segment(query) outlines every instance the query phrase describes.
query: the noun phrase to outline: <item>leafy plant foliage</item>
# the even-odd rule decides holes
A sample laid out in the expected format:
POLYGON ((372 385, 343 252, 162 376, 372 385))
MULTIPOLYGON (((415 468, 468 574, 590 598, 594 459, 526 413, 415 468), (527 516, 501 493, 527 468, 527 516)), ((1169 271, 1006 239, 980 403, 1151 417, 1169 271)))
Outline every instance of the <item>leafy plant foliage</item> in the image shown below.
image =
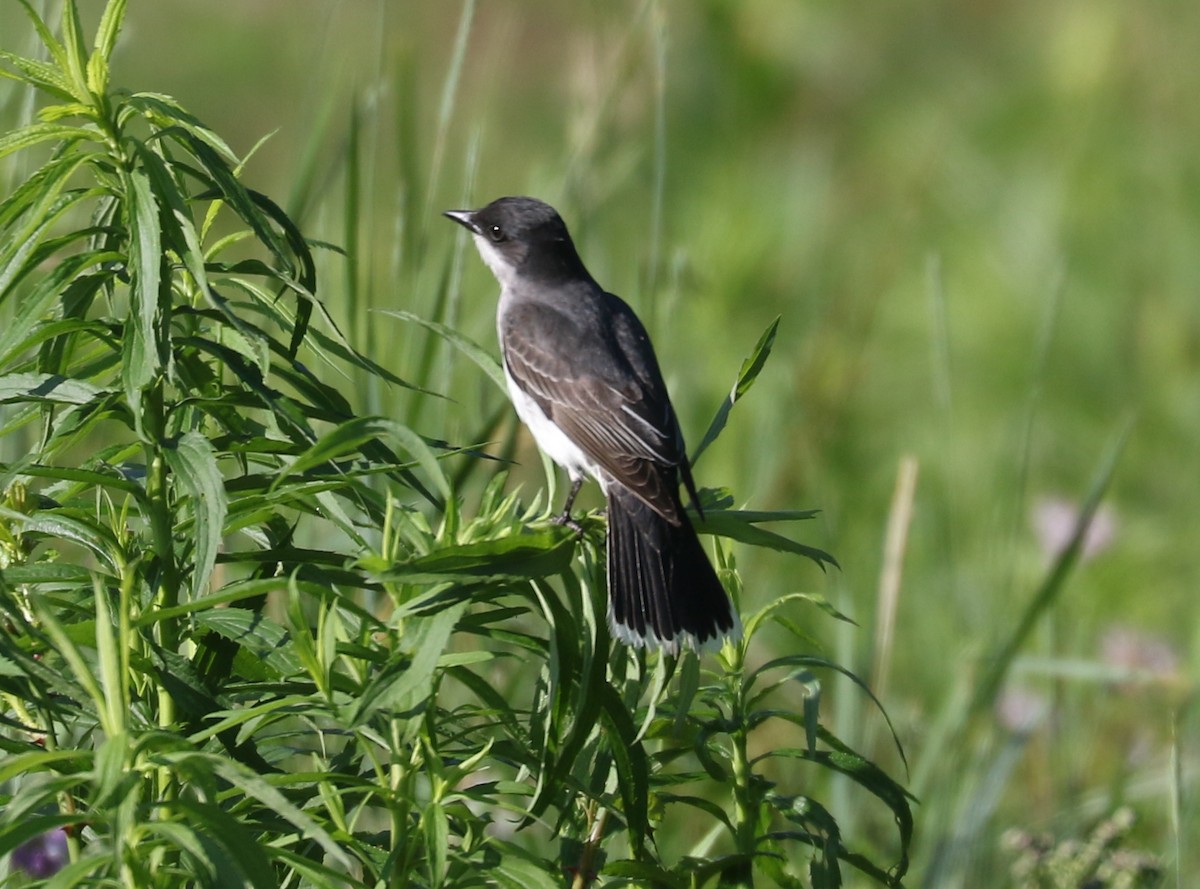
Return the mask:
MULTIPOLYGON (((8 855, 6 886, 50 875, 28 865, 30 844, 66 836, 67 858, 52 885, 221 886, 584 886, 595 878, 667 886, 749 883, 759 874, 783 885, 841 886, 847 865, 887 885, 901 884, 913 824, 904 790, 819 723, 820 671, 847 671, 814 654, 791 654, 754 666, 748 657, 760 628, 806 597, 789 595, 744 618, 746 634, 706 671, 697 657, 649 658, 612 645, 604 617, 602 519, 590 515, 581 540, 493 480, 469 510, 442 466, 454 450, 388 418, 363 416, 312 368, 355 368, 396 387, 406 384, 350 347, 321 309, 310 245, 278 206, 239 181, 239 161, 221 138, 165 95, 110 90, 107 71, 126 3, 110 0, 88 48, 73 1, 65 3, 59 37, 22 1, 50 60, 0 53, 0 74, 50 98, 35 121, 0 138, 0 158, 19 153, 36 168, 0 204, 0 401, 4 402, 0 567, 0 747, 0 855, 8 855), (804 791, 804 780, 770 777, 775 762, 789 775, 841 773, 894 813, 901 851, 888 868, 848 845, 832 813, 804 791), (658 839, 700 817, 714 828, 683 855, 667 856, 658 839), (770 722, 793 726, 801 743, 755 755, 751 738, 770 722)), ((704 492, 724 579, 736 590, 739 577, 725 538, 833 563, 828 555, 758 526, 812 514, 738 512, 723 492, 704 492)), ((762 368, 776 334, 773 324, 746 362, 701 447, 713 441, 762 368)), ((489 354, 453 331, 428 327, 486 366, 489 354)))

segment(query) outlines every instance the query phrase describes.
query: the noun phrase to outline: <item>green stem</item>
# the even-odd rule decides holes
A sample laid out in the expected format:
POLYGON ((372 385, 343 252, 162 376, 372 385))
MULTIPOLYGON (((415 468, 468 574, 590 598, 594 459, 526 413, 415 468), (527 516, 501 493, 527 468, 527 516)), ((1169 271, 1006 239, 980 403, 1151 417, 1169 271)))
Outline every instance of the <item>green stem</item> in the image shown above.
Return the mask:
POLYGON ((392 809, 391 820, 392 839, 393 849, 398 842, 403 848, 397 866, 393 868, 390 885, 396 887, 407 885, 410 872, 414 865, 413 856, 417 843, 409 840, 409 822, 411 815, 414 789, 412 777, 419 771, 421 752, 420 743, 413 740, 407 766, 403 765, 394 754, 403 749, 401 734, 401 720, 392 719, 392 756, 391 773, 393 799, 400 798, 400 807, 392 809))
POLYGON ((584 844, 578 867, 573 879, 571 889, 585 889, 592 884, 595 878, 593 872, 596 855, 603 841, 604 829, 608 814, 608 809, 601 807, 597 810, 595 803, 588 806, 588 818, 589 826, 587 839, 584 844))
MULTIPOLYGON (((145 395, 143 420, 146 437, 145 450, 147 470, 147 498, 153 550, 158 570, 154 601, 156 609, 168 609, 178 604, 179 596, 178 568, 175 557, 171 508, 169 497, 169 474, 164 452, 164 407, 163 384, 160 379, 145 395)), ((155 620, 153 627, 153 641, 164 654, 178 652, 179 640, 178 621, 174 618, 155 620)), ((158 723, 161 728, 170 729, 176 721, 175 702, 165 686, 158 684, 158 723)), ((168 797, 171 784, 171 773, 163 767, 158 773, 158 791, 161 799, 168 797)))
POLYGON ((756 846, 756 835, 758 819, 758 805, 755 798, 754 777, 748 753, 748 740, 749 732, 746 721, 746 690, 743 684, 743 663, 740 655, 731 666, 727 674, 730 681, 729 697, 732 703, 731 721, 735 727, 730 734, 732 746, 731 759, 733 774, 735 846, 743 861, 735 869, 725 874, 721 885, 735 887, 753 887, 752 861, 756 846))

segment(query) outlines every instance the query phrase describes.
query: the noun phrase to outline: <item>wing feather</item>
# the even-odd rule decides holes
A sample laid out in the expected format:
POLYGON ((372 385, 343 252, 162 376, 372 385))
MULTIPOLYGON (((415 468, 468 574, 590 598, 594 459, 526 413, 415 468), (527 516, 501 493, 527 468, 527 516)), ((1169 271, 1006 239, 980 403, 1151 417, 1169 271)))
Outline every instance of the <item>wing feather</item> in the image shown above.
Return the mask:
POLYGON ((679 427, 646 332, 623 300, 598 291, 580 294, 571 308, 582 310, 576 318, 543 301, 523 300, 508 307, 501 315, 500 332, 505 362, 514 381, 585 454, 616 482, 632 491, 663 516, 677 523, 682 509, 678 493, 679 470, 685 459, 679 427))

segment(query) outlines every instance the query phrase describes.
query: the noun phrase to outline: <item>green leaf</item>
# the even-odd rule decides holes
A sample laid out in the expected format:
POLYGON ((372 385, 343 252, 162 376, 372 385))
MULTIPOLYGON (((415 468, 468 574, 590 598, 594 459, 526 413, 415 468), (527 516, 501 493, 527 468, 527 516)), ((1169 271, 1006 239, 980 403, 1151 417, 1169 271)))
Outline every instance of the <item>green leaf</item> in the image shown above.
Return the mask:
POLYGON ((428 584, 448 580, 455 581, 540 578, 561 575, 569 566, 576 543, 574 534, 565 528, 533 533, 513 535, 492 540, 448 546, 409 560, 389 565, 379 575, 381 580, 420 584, 428 584))
POLYGON ((36 562, 28 565, 11 565, 3 570, 3 578, 11 584, 48 584, 68 586, 78 586, 88 583, 92 574, 83 566, 46 562, 36 562))
POLYGON ((210 183, 218 194, 241 219, 251 227, 259 241, 277 258, 284 269, 292 270, 293 262, 285 243, 271 227, 269 214, 259 205, 240 181, 222 153, 214 149, 206 138, 199 135, 191 127, 184 127, 172 132, 199 162, 210 183))
POLYGON ((45 466, 37 464, 21 465, 19 475, 23 476, 53 479, 78 483, 89 488, 106 487, 137 497, 143 496, 145 492, 142 486, 128 479, 117 470, 111 468, 109 473, 66 467, 45 466))
POLYGON ((238 163, 237 156, 222 138, 179 104, 174 98, 163 94, 151 92, 137 92, 127 97, 127 104, 152 121, 161 129, 166 130, 178 127, 186 131, 199 140, 213 148, 225 159, 231 163, 238 163))
MULTIPOLYGON (((258 841, 253 831, 248 831, 243 823, 218 805, 185 798, 172 801, 170 805, 182 822, 196 829, 197 836, 204 838, 205 845, 213 847, 206 852, 207 859, 216 862, 219 876, 212 885, 240 887, 248 881, 254 889, 277 889, 279 884, 262 845, 258 841)), ((174 766, 176 761, 168 761, 165 765, 174 766)), ((206 771, 217 771, 210 764, 206 771)), ((203 768, 205 764, 196 764, 192 767, 203 768)), ((200 754, 189 754, 196 758, 200 754)))
POLYGON ((691 465, 694 466, 704 451, 719 435, 726 425, 728 417, 735 403, 747 393, 761 372, 770 354, 780 320, 778 316, 767 328, 760 337, 751 355, 743 361, 737 378, 731 391, 719 408, 703 438, 691 457, 691 465))
MULTIPOLYGON (((53 337, 72 329, 66 326, 57 330, 43 320, 56 302, 93 293, 112 277, 111 270, 89 275, 80 275, 84 270, 93 266, 120 260, 120 255, 112 252, 87 252, 67 257, 24 298, 16 312, 6 323, 0 334, 0 367, 4 367, 21 356, 26 350, 41 342, 40 338, 30 336, 38 325, 43 325, 43 331, 39 331, 38 337, 47 327, 53 337)), ((60 324, 78 324, 80 329, 97 324, 79 319, 64 319, 60 324)), ((98 331, 105 329, 98 325, 89 328, 98 331)))
POLYGON ((265 617, 260 613, 242 608, 226 607, 198 611, 193 618, 198 627, 213 631, 238 644, 240 649, 260 672, 262 667, 266 667, 276 677, 287 677, 295 675, 302 669, 300 662, 293 652, 287 632, 278 624, 265 617))
MULTIPOLYGON (((813 655, 798 654, 780 657, 767 662, 752 672, 746 680, 747 687, 753 685, 761 676, 769 671, 786 667, 792 671, 787 678, 802 678, 807 671, 812 668, 828 669, 839 673, 848 679, 866 694, 884 718, 903 764, 907 768, 907 759, 889 715, 879 700, 866 683, 852 671, 829 659, 813 655)), ((811 731, 812 719, 806 709, 804 724, 806 731, 811 731)))
POLYGON ((195 753, 186 755, 192 757, 204 757, 211 771, 259 802, 295 827, 303 836, 316 842, 331 860, 345 867, 352 866, 349 859, 339 844, 315 821, 263 778, 244 766, 219 756, 195 753))
POLYGON ((81 25, 75 0, 64 0, 61 18, 65 64, 64 68, 70 75, 74 94, 81 103, 88 103, 90 98, 86 73, 88 58, 88 54, 83 42, 81 25))
POLYGON ((449 826, 445 808, 440 800, 435 800, 425 807, 421 819, 425 842, 428 868, 430 877, 430 885, 435 887, 442 885, 446 878, 448 867, 449 826))
POLYGON ((195 524, 195 555, 192 582, 193 597, 199 598, 205 593, 221 542, 228 504, 224 484, 211 443, 200 433, 193 431, 182 436, 173 447, 165 450, 167 461, 189 495, 195 524))
POLYGON ((32 603, 34 610, 47 635, 53 642, 56 653, 66 662, 78 683, 86 692, 107 733, 110 728, 108 724, 106 700, 100 684, 80 649, 71 639, 67 632, 45 602, 32 603))
POLYGON ((467 602, 462 602, 429 616, 414 619, 405 625, 404 643, 411 646, 410 651, 397 653, 362 691, 348 720, 350 727, 364 724, 377 712, 410 712, 428 701, 433 689, 435 670, 457 622, 466 610, 467 602))
POLYGON ((433 392, 424 389, 400 377, 388 369, 358 352, 345 343, 331 337, 315 327, 310 327, 307 332, 309 338, 305 345, 318 352, 327 363, 333 366, 333 361, 324 352, 329 352, 335 357, 358 367, 391 383, 429 396, 442 397, 433 392))
POLYGON ((126 338, 127 347, 122 372, 126 393, 136 416, 140 418, 140 392, 158 373, 167 349, 158 342, 157 321, 159 314, 169 312, 169 298, 160 302, 160 272, 162 260, 162 249, 158 207, 147 176, 142 170, 136 170, 125 174, 125 187, 128 204, 129 246, 130 255, 132 336, 127 327, 126 338))
POLYGON ((817 753, 817 758, 850 778, 887 805, 893 812, 901 843, 900 858, 891 870, 891 876, 898 883, 907 872, 914 825, 910 803, 915 798, 877 766, 853 751, 826 729, 822 727, 818 730, 821 740, 833 748, 832 753, 817 753))
MULTIPOLYGON (((6 756, 0 763, 0 783, 5 783, 23 774, 34 774, 46 771, 56 771, 67 773, 84 769, 92 758, 90 753, 75 749, 63 750, 39 750, 27 753, 6 756)), ((5 853, 0 849, 0 856, 5 853)))
POLYGON ((732 838, 736 835, 735 829, 725 809, 713 801, 699 797, 688 795, 678 795, 671 793, 660 792, 655 795, 661 802, 666 804, 675 803, 690 806, 708 814, 726 827, 732 838))
MULTIPOLYGON (((21 256, 21 247, 27 254, 33 247, 25 242, 33 238, 39 227, 44 225, 51 208, 57 207, 63 192, 74 173, 89 160, 89 154, 82 152, 67 152, 51 158, 12 192, 0 201, 0 233, 15 242, 4 244, 0 254, 2 265, 0 277, 5 283, 0 289, 0 294, 4 293, 17 271, 13 257, 21 256), (24 228, 14 228, 21 217, 29 217, 24 228)), ((78 196, 87 192, 77 191, 78 196)))
POLYGON ((687 879, 668 870, 656 863, 631 860, 609 862, 605 865, 602 872, 605 876, 618 877, 630 881, 635 885, 666 887, 666 889, 685 889, 690 885, 687 879))
POLYGON ((23 57, 0 49, 0 60, 15 69, 19 74, 0 68, 0 76, 24 82, 67 102, 73 102, 77 100, 68 82, 55 66, 36 60, 23 57))
POLYGON ((816 853, 816 859, 809 865, 814 887, 837 887, 842 885, 838 860, 848 858, 847 851, 843 845, 839 825, 826 808, 808 796, 788 796, 770 792, 765 800, 772 808, 786 819, 803 828, 800 832, 776 832, 768 835, 769 839, 776 842, 786 839, 799 841, 810 845, 816 853))
POLYGON ((127 733, 122 731, 106 737, 95 752, 93 774, 94 790, 93 805, 102 809, 112 808, 120 804, 122 798, 141 777, 129 769, 129 755, 135 740, 127 733))
POLYGON ((27 532, 46 535, 51 538, 61 538, 75 542, 87 547, 97 554, 111 570, 115 568, 115 555, 122 549, 111 529, 83 511, 64 509, 38 512, 28 516, 0 507, 0 514, 22 527, 27 532))
POLYGON ((98 96, 104 96, 107 91, 110 59, 125 15, 127 0, 109 0, 102 15, 97 31, 92 54, 87 66, 88 86, 92 93, 98 96))
POLYGON ((94 139, 97 135, 84 128, 53 123, 34 123, 0 136, 0 158, 12 153, 42 142, 56 140, 67 143, 82 139, 94 139))
POLYGON ((507 393, 507 383, 501 365, 489 352, 467 337, 446 325, 425 319, 404 310, 374 310, 380 313, 416 323, 434 332, 456 347, 483 369, 501 391, 507 393))
POLYGON ((139 824, 139 828, 152 836, 157 835, 173 847, 185 853, 198 868, 200 873, 193 875, 199 878, 198 885, 218 885, 217 881, 220 869, 217 863, 227 856, 227 851, 203 833, 192 829, 190 825, 180 822, 172 822, 149 819, 139 824))
POLYGON ((100 682, 107 705, 103 722, 106 733, 110 738, 125 734, 129 713, 128 663, 129 638, 119 638, 122 628, 114 627, 107 590, 101 577, 93 577, 92 585, 95 609, 95 636, 100 682))
POLYGON ((839 567, 834 557, 818 548, 803 544, 768 530, 756 526, 753 522, 763 520, 755 518, 748 520, 734 510, 706 510, 703 519, 693 517, 697 531, 727 538, 751 545, 804 556, 815 562, 823 569, 826 564, 839 567))
MULTIPOLYGON (((315 298, 317 283, 315 264, 308 244, 299 229, 279 206, 267 196, 253 190, 246 191, 256 210, 278 226, 291 253, 290 260, 279 254, 280 264, 291 270, 296 263, 299 267, 294 269, 297 278, 295 282, 286 279, 282 281, 297 295, 297 304, 291 339, 288 348, 288 357, 294 361, 303 343, 314 308, 320 308, 324 319, 340 334, 332 318, 315 298)), ((259 231, 252 220, 247 220, 255 231, 259 231)))
MULTIPOLYGON (((735 518, 739 521, 754 524, 769 522, 800 521, 813 519, 822 512, 818 509, 761 511, 750 510, 718 509, 722 511, 730 518, 735 518)), ((712 489, 702 489, 701 494, 703 498, 704 492, 712 489)), ((706 511, 710 508, 707 503, 703 505, 706 511)))
POLYGON ((423 439, 406 426, 395 421, 381 417, 358 417, 342 423, 320 438, 281 472, 272 486, 272 490, 276 489, 289 477, 329 462, 338 457, 357 452, 361 445, 384 436, 394 439, 412 455, 433 481, 438 492, 447 500, 452 496, 449 484, 435 456, 423 439))
POLYGON ((505 889, 562 889, 564 883, 559 873, 557 863, 538 858, 527 850, 502 840, 493 840, 492 844, 500 850, 501 858, 491 869, 488 875, 489 879, 505 889))
POLYGON ((608 734, 607 750, 611 753, 616 769, 619 789, 623 803, 622 813, 626 822, 629 841, 635 855, 640 855, 650 830, 648 814, 649 802, 649 764, 643 744, 637 737, 637 729, 624 703, 613 686, 606 684, 600 689, 602 706, 601 717, 608 734))
POLYGON ((799 593, 790 593, 773 600, 746 618, 744 624, 744 632, 747 639, 753 637, 762 623, 791 602, 801 601, 813 604, 834 618, 858 626, 854 621, 837 610, 821 596, 817 594, 799 593))
POLYGON ((26 206, 16 208, 24 217, 25 225, 8 227, 4 232, 4 241, 0 243, 0 296, 7 294, 15 282, 20 280, 42 262, 75 240, 92 235, 93 231, 77 230, 47 242, 43 243, 58 221, 92 193, 77 189, 58 193, 64 183, 51 180, 46 183, 46 190, 31 196, 26 206))
MULTIPOLYGON (((165 247, 178 255, 192 278, 199 293, 211 303, 213 298, 206 271, 204 253, 185 197, 166 162, 149 146, 136 142, 133 147, 145 173, 149 178, 156 203, 163 208, 161 234, 165 247)), ((237 318, 231 318, 231 323, 237 324, 237 318)))
POLYGON ((233 710, 211 710, 203 715, 208 722, 203 729, 188 736, 188 741, 198 745, 231 729, 251 723, 256 723, 254 730, 260 728, 263 720, 278 711, 282 711, 281 718, 290 718, 295 714, 300 714, 312 710, 312 699, 306 696, 296 695, 269 700, 265 703, 248 706, 240 706, 233 710), (214 718, 219 721, 211 722, 214 718))

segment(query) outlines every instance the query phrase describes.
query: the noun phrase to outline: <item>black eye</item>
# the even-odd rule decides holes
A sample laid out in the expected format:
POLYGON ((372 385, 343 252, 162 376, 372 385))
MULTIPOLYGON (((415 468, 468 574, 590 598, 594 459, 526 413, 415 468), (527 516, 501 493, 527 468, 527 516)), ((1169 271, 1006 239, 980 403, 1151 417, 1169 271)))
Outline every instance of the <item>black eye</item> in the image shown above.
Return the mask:
POLYGON ((504 233, 499 225, 492 225, 488 232, 490 239, 494 242, 499 242, 505 240, 505 236, 504 233))

